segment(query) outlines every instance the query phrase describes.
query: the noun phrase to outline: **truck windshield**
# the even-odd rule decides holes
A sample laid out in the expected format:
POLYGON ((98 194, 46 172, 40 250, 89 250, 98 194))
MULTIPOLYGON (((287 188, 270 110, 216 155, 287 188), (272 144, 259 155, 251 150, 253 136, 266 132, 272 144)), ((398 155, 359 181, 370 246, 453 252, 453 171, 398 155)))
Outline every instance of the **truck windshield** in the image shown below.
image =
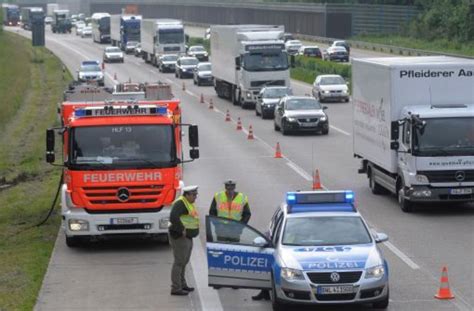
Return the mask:
POLYGON ((286 245, 301 246, 315 246, 338 245, 343 245, 366 244, 371 243, 371 238, 363 222, 360 217, 340 217, 301 217, 289 218, 286 223, 282 240, 282 244, 286 245))
POLYGON ((158 33, 159 33, 159 43, 162 44, 177 44, 184 43, 184 30, 182 29, 160 29, 158 33))
POLYGON ((455 117, 457 118, 447 118, 425 119, 426 124, 423 128, 414 130, 414 141, 413 148, 416 155, 423 156, 431 156, 450 155, 454 156, 467 155, 474 155, 474 118, 470 117, 462 118, 455 117))
POLYGON ((263 52, 264 51, 256 53, 248 53, 244 54, 242 64, 243 68, 248 71, 267 71, 288 70, 288 59, 286 54, 281 51, 263 52))
POLYGON ((71 132, 71 157, 70 162, 72 168, 83 169, 97 169, 97 166, 111 168, 132 168, 171 167, 175 166, 177 161, 176 156, 173 129, 171 125, 116 125, 114 126, 105 126, 81 127, 73 128, 71 132))

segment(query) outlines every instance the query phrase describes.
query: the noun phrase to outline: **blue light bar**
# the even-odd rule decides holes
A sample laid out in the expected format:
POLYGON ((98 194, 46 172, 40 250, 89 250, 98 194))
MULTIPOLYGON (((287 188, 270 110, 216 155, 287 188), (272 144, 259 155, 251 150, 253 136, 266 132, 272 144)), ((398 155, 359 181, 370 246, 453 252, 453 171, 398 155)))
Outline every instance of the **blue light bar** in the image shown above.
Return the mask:
POLYGON ((313 204, 293 205, 288 207, 288 212, 293 214, 294 213, 318 212, 356 212, 355 208, 352 204, 348 203, 327 203, 323 204, 313 204))
POLYGON ((286 201, 288 205, 298 205, 302 206, 311 204, 313 206, 324 204, 326 205, 331 204, 338 204, 347 203, 351 205, 354 203, 355 195, 353 191, 349 190, 344 190, 342 191, 312 191, 292 192, 288 192, 286 196, 286 201))
POLYGON ((165 107, 158 107, 157 112, 157 114, 163 115, 167 114, 167 108, 165 107))
POLYGON ((345 192, 345 198, 347 203, 351 203, 354 202, 354 192, 349 190, 345 192))
POLYGON ((286 198, 287 204, 292 204, 296 203, 296 197, 295 193, 287 193, 287 197, 286 198))

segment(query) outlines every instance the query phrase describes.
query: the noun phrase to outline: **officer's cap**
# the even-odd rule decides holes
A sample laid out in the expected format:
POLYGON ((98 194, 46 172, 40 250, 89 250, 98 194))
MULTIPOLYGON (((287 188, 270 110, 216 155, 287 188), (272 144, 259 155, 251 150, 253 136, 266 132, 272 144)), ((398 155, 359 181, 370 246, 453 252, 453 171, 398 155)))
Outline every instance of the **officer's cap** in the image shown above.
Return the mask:
POLYGON ((192 193, 197 193, 198 189, 198 186, 196 185, 191 185, 183 187, 183 194, 192 193))
POLYGON ((231 188, 236 186, 236 182, 233 180, 226 180, 224 183, 225 187, 228 188, 226 187, 231 187, 231 188))

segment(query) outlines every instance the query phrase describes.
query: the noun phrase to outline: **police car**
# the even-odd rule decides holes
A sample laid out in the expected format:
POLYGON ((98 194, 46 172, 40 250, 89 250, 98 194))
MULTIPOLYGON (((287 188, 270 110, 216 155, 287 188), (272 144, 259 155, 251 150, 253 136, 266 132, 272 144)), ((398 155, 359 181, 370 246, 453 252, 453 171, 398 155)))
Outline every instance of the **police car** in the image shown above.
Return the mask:
POLYGON ((388 266, 377 244, 388 240, 387 235, 371 230, 354 206, 354 193, 350 191, 309 191, 287 193, 286 200, 276 211, 269 227, 269 233, 265 235, 247 225, 231 220, 210 216, 206 216, 207 249, 209 286, 266 289, 271 290, 273 310, 280 310, 287 304, 371 304, 375 308, 384 309, 388 307, 389 297, 388 266))

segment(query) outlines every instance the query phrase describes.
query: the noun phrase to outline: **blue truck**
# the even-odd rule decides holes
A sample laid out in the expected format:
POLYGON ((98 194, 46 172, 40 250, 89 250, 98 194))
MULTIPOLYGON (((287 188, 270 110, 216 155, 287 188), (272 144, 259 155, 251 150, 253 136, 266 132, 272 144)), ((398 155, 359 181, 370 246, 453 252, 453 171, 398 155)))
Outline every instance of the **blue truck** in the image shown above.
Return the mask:
POLYGON ((128 42, 140 42, 140 33, 141 21, 142 17, 138 15, 111 15, 110 20, 110 33, 111 41, 112 45, 116 46, 120 48, 125 51, 128 42))
POLYGON ((18 6, 17 5, 7 4, 2 4, 3 16, 3 21, 4 25, 9 26, 17 26, 19 22, 20 18, 20 11, 18 6))
POLYGON ((44 21, 45 15, 43 8, 39 7, 22 7, 21 10, 21 15, 22 25, 23 29, 27 30, 31 30, 32 28, 32 24, 35 23, 39 23, 42 21, 44 21))

